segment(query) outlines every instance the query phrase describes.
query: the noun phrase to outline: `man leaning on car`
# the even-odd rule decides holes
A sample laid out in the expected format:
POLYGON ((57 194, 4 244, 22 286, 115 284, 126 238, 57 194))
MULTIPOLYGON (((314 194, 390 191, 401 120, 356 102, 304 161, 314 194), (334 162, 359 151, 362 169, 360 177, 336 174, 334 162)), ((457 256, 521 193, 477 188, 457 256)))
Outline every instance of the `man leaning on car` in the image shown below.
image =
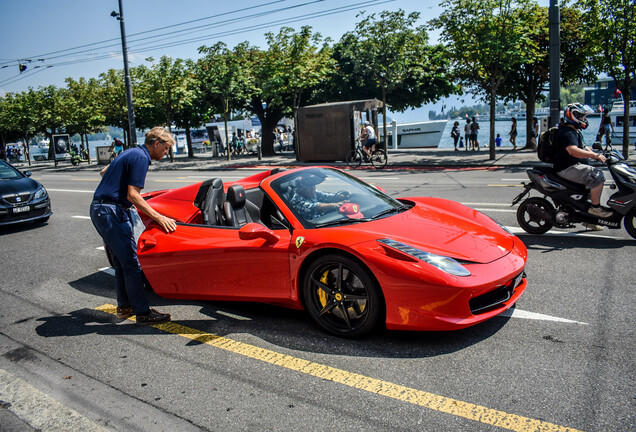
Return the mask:
POLYGON ((145 293, 142 272, 137 256, 134 229, 135 222, 139 217, 135 207, 152 219, 168 233, 176 230, 176 221, 158 213, 144 200, 140 193, 145 183, 146 176, 151 160, 159 160, 165 156, 174 142, 171 133, 160 127, 156 127, 146 133, 145 145, 124 151, 100 172, 102 179, 94 194, 90 209, 91 220, 109 250, 115 270, 117 299, 117 317, 123 319, 135 314, 137 324, 159 323, 171 320, 170 314, 161 313, 150 307, 145 293))

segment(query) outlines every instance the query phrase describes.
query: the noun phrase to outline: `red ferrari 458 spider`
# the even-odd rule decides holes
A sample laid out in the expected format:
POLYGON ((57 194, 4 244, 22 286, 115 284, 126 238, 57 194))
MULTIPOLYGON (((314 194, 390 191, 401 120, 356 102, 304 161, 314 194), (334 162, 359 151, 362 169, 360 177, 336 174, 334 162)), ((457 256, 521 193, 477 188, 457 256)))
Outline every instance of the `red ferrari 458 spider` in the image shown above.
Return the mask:
POLYGON ((313 167, 288 170, 274 169, 227 184, 216 178, 181 188, 148 193, 144 195, 154 208, 178 221, 177 231, 167 234, 148 219, 138 242, 138 255, 144 273, 153 291, 165 298, 264 302, 307 311, 316 323, 326 331, 339 336, 354 337, 366 334, 383 324, 389 329, 414 330, 453 330, 475 325, 499 314, 513 305, 526 288, 525 268, 527 252, 523 243, 491 218, 473 209, 449 200, 423 197, 395 198, 345 172, 333 168, 313 167))

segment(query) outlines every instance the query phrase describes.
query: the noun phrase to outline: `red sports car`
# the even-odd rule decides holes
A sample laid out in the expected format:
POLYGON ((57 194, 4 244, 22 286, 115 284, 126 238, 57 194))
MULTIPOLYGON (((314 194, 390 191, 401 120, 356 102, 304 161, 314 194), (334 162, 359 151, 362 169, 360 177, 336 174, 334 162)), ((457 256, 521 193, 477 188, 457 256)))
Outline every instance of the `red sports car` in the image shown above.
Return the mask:
POLYGON ((145 218, 146 228, 138 240, 139 260, 148 282, 157 294, 167 298, 266 302, 296 309, 306 309, 318 325, 328 332, 343 337, 361 336, 384 324, 389 329, 414 330, 453 330, 475 325, 499 314, 513 305, 526 288, 525 269, 527 250, 519 239, 489 217, 473 209, 449 200, 423 197, 395 198, 345 172, 333 168, 313 167, 288 170, 274 169, 227 184, 216 178, 181 188, 144 194, 154 208, 178 221, 177 231, 168 234, 145 218))

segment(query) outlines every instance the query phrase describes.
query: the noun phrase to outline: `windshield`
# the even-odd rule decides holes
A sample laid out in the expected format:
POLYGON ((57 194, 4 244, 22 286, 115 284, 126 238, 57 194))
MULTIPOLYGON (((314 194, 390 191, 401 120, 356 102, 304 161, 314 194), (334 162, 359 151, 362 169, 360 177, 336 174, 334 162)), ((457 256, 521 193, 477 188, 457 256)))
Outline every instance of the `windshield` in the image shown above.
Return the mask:
POLYGON ((23 177, 23 175, 12 167, 4 162, 0 160, 0 180, 8 180, 19 179, 23 177))
POLYGON ((370 185, 341 171, 324 168, 316 168, 307 170, 297 171, 273 181, 271 185, 274 191, 279 195, 294 214, 306 228, 314 228, 364 222, 388 216, 410 208, 370 185))

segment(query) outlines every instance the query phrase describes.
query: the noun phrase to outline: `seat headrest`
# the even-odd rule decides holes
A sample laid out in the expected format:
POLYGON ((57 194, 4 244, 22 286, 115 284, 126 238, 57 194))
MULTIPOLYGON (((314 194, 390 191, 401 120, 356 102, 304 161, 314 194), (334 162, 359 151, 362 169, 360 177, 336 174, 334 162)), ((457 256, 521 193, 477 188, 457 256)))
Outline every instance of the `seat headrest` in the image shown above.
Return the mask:
POLYGON ((245 205, 246 198, 244 189, 242 185, 233 185, 228 188, 227 195, 227 201, 231 204, 233 208, 241 207, 245 205))
POLYGON ((209 188, 216 189, 223 189, 223 184, 221 178, 214 178, 205 181, 201 184, 194 201, 194 205, 200 209, 203 209, 203 204, 207 195, 209 188))

